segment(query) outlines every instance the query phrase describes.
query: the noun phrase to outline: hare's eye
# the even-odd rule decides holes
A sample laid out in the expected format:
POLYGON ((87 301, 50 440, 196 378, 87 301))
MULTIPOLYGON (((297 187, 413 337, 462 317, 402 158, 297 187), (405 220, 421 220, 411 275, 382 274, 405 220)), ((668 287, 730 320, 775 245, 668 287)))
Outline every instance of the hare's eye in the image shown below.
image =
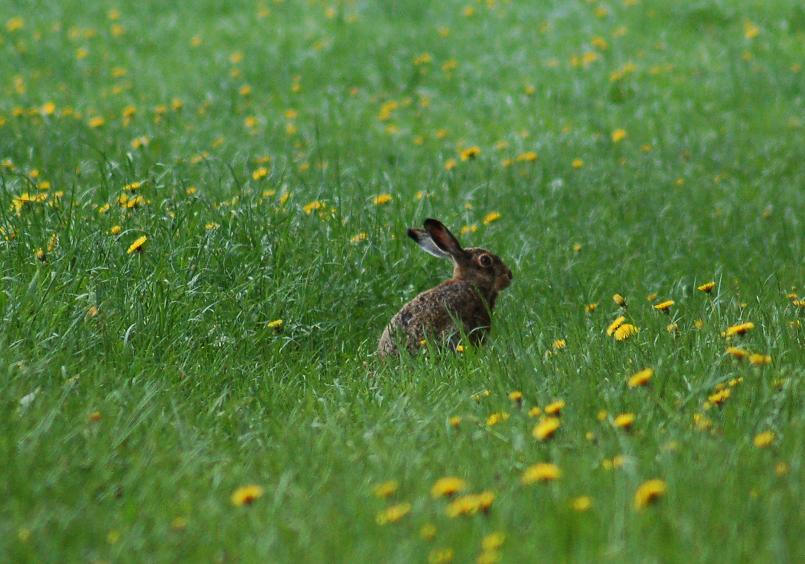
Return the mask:
POLYGON ((486 254, 483 254, 479 256, 478 260, 480 265, 484 267, 489 267, 492 265, 493 261, 490 255, 486 254))

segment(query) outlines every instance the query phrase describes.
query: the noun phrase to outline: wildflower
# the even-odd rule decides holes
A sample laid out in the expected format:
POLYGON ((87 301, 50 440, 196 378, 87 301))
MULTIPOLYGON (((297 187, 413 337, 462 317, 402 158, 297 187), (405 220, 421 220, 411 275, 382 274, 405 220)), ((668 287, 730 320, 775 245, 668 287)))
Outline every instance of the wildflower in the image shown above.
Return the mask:
POLYGON ((522 402, 523 396, 522 392, 518 391, 513 391, 508 394, 508 398, 512 401, 518 404, 522 402))
POLYGON ((89 414, 87 418, 89 422, 94 422, 92 423, 99 422, 102 418, 102 413, 99 411, 94 411, 89 414))
POLYGON ((119 225, 114 225, 110 230, 110 234, 115 235, 119 235, 122 231, 122 227, 119 225))
POLYGON ((488 397, 492 394, 491 393, 488 389, 483 390, 483 391, 473 394, 472 397, 473 400, 478 401, 483 398, 488 397))
POLYGON ((693 421, 694 425, 697 429, 702 431, 710 429, 712 426, 712 421, 704 415, 696 412, 693 416, 693 421))
POLYGON ((667 332, 671 333, 675 333, 679 329, 678 324, 674 323, 669 323, 666 327, 667 332))
POLYGON ((572 162, 571 164, 572 168, 576 169, 580 169, 585 165, 584 161, 580 158, 575 158, 572 162))
POLYGON ((710 404, 715 405, 720 405, 724 402, 729 398, 731 394, 731 390, 728 388, 724 388, 709 395, 707 400, 710 404))
POLYGON ((457 163, 455 159, 451 158, 446 161, 444 167, 446 171, 449 171, 454 169, 457 165, 457 163))
POLYGON ((450 426, 454 428, 458 428, 460 426, 462 419, 460 416, 451 416, 448 422, 450 426))
POLYGON ((538 154, 534 151, 527 151, 518 155, 515 159, 518 162, 535 162, 538 158, 538 154))
POLYGON ((303 206, 303 210, 306 215, 311 215, 314 211, 319 210, 324 208, 325 206, 320 200, 315 200, 308 203, 303 206))
POLYGON ((555 417, 546 417, 539 422, 532 430, 532 436, 540 441, 544 441, 553 437, 556 431, 560 428, 561 424, 559 419, 555 417))
POLYGON ((205 225, 205 230, 210 231, 217 230, 220 226, 221 225, 215 222, 207 222, 205 225))
POLYGON ((617 428, 623 429, 627 430, 631 428, 636 418, 633 413, 623 413, 616 416, 612 424, 617 428))
POLYGON ((627 137, 627 132, 623 129, 615 129, 611 134, 611 138, 614 143, 618 143, 627 137))
POLYGON ((487 535, 482 539, 481 546, 484 551, 492 551, 497 550, 502 547, 506 539, 506 535, 502 532, 494 532, 487 535))
POLYGON ((88 122, 89 127, 95 129, 102 127, 105 123, 105 119, 104 118, 99 116, 96 116, 91 118, 88 122))
POLYGON ((622 341, 626 340, 637 333, 639 331, 638 328, 631 324, 622 324, 614 333, 614 338, 618 341, 622 341))
POLYGON ((647 368, 634 373, 628 380, 628 388, 634 388, 646 385, 649 382, 653 375, 654 371, 652 368, 647 368))
POLYGON ((581 512, 586 512, 591 508, 592 504, 592 499, 588 496, 580 496, 573 499, 571 503, 571 506, 574 511, 581 512))
POLYGON ((269 321, 266 325, 267 328, 272 329, 278 332, 283 328, 284 322, 282 319, 277 319, 275 320, 269 321))
POLYGON ((439 549, 435 549, 430 551, 428 555, 428 564, 445 564, 453 561, 454 553, 453 549, 449 548, 443 548, 439 549))
POLYGON ((5 28, 10 33, 23 29, 25 25, 24 19, 20 17, 13 17, 6 21, 5 28))
POLYGON ((35 258, 41 262, 45 262, 46 260, 46 254, 43 248, 37 248, 34 254, 35 254, 35 258))
POLYGON ((675 303, 674 300, 667 300, 653 306, 655 310, 661 311, 663 312, 667 312, 671 307, 675 303))
POLYGON ((147 240, 147 236, 143 235, 136 239, 129 247, 126 254, 131 254, 135 252, 142 252, 143 247, 147 240))
POLYGON ((420 532, 420 537, 424 540, 432 540, 436 536, 437 530, 435 526, 431 523, 427 523, 421 527, 420 532))
POLYGON ((353 244, 357 244, 366 240, 367 240, 368 236, 369 235, 365 232, 360 232, 350 238, 350 242, 353 244))
POLYGON ((559 399, 551 403, 545 407, 545 413, 554 416, 558 416, 563 408, 564 408, 566 404, 564 400, 559 399))
POLYGON ((582 244, 577 242, 572 245, 572 249, 574 253, 580 253, 582 249, 582 244))
POLYGON ((765 355, 757 353, 749 355, 749 362, 753 365, 759 366, 762 365, 767 365, 772 363, 772 357, 769 355, 765 355))
POLYGON ((461 151, 460 156, 461 161, 466 161, 475 159, 481 153, 481 149, 477 146, 473 146, 461 151))
POLYGON ((462 496, 457 498, 448 505, 446 512, 449 516, 454 518, 458 516, 467 515, 473 515, 479 511, 486 512, 488 511, 495 499, 495 494, 490 491, 484 491, 478 494, 473 494, 462 496))
POLYGON ((700 330, 701 329, 704 327, 704 321, 701 319, 696 319, 694 322, 694 326, 695 328, 700 330))
POLYGON ((598 421, 604 421, 608 417, 608 413, 605 409, 601 409, 597 412, 596 417, 598 421))
POLYGON ((377 206, 384 205, 392 201, 393 198, 392 195, 385 193, 377 195, 373 197, 373 204, 377 206))
POLYGON ((754 443, 755 447, 760 448, 765 448, 770 446, 774 443, 775 439, 775 434, 771 431, 766 431, 758 434, 754 437, 754 443))
POLYGON ((259 167, 252 172, 252 176, 253 180, 258 181, 264 179, 268 175, 269 171, 266 167, 259 167))
POLYGON ((645 482, 639 486, 635 494, 634 505, 637 510, 640 510, 655 502, 661 498, 666 492, 667 487, 665 481, 658 479, 653 479, 645 482))
POLYGON ((731 326, 722 334, 728 338, 737 335, 743 335, 754 328, 754 323, 750 322, 746 322, 731 326))
POLYGON ((489 415, 486 421, 487 426, 491 427, 501 422, 508 420, 510 416, 508 412, 497 412, 489 415))
POLYGON ((538 406, 534 406, 529 409, 528 413, 529 417, 535 418, 540 416, 542 412, 542 411, 538 406))
POLYGON ((711 293, 714 288, 715 288, 716 284, 714 281, 711 281, 698 286, 697 285, 697 290, 706 293, 711 293))
POLYGON ((494 211, 486 214, 483 219, 483 224, 488 225, 498 220, 502 217, 500 213, 496 211, 494 211))
POLYGON ((465 348, 463 344, 459 344, 455 346, 455 351, 459 353, 463 353, 465 350, 465 348))
POLYGON ((528 485, 539 482, 548 482, 556 480, 561 477, 561 471, 555 464, 549 463, 538 463, 527 468, 521 478, 521 483, 524 485, 528 485))
POLYGON ((389 480, 375 486, 373 489, 373 494, 377 497, 383 499, 387 498, 395 494, 399 487, 399 482, 396 480, 389 480))
POLYGON ((775 466, 775 474, 780 477, 784 476, 788 473, 790 469, 789 465, 785 462, 780 461, 775 466))
POLYGON ((184 530, 187 526, 187 520, 185 517, 177 516, 172 520, 170 525, 173 530, 179 531, 184 530))
POLYGON ((553 341, 552 347, 554 351, 557 351, 566 348, 566 340, 564 339, 557 339, 553 341))
POLYGON ((449 476, 438 479, 431 488, 431 494, 433 498, 444 497, 450 497, 465 490, 467 486, 466 481, 460 478, 452 476, 449 476))
POLYGON ((379 525, 384 525, 397 522, 407 515, 411 509, 411 503, 401 503, 389 507, 377 514, 376 519, 376 523, 379 525))
POLYGON ((749 40, 751 40, 758 36, 760 32, 760 30, 757 25, 750 21, 746 20, 743 25, 744 33, 744 37, 749 40))
POLYGON ((233 505, 238 506, 250 505, 264 494, 264 489, 258 485, 248 485, 237 488, 232 494, 230 499, 233 505))
POLYGON ((595 312, 597 308, 598 303, 591 303, 585 305, 585 312, 589 314, 595 312))
POLYGON ((621 294, 617 293, 615 293, 612 297, 613 302, 620 307, 624 308, 628 307, 625 299, 621 294))

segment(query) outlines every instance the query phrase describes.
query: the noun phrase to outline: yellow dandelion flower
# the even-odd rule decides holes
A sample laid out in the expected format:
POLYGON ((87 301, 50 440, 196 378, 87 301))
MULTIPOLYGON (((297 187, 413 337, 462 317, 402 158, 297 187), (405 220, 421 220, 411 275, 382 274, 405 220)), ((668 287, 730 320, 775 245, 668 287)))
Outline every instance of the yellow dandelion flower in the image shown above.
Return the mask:
POLYGON ((760 31, 759 27, 749 20, 745 20, 743 25, 744 35, 745 39, 751 40, 755 38, 759 35, 760 31))
POLYGON ((99 116, 96 116, 91 118, 88 122, 89 127, 95 129, 102 127, 105 123, 105 119, 104 118, 99 116))
POLYGON ((552 347, 554 351, 556 351, 567 348, 566 347, 566 340, 564 339, 557 339, 553 341, 552 347))
POLYGON ((711 281, 698 286, 697 285, 697 290, 706 293, 711 293, 713 289, 714 289, 716 285, 715 281, 711 281))
POLYGON ((450 497, 465 490, 467 486, 467 482, 460 478, 452 476, 449 476, 438 479, 431 488, 431 494, 433 498, 444 497, 450 497))
POLYGON ((110 234, 115 235, 119 235, 122 231, 122 227, 119 225, 114 225, 110 230, 110 234))
POLYGON ((600 409, 597 413, 595 418, 599 421, 605 421, 608 416, 608 412, 604 409, 600 409))
POLYGON ((571 163, 572 168, 576 169, 580 169, 584 167, 584 161, 580 158, 575 158, 571 163))
POLYGON ((455 351, 459 353, 463 353, 465 350, 465 349, 464 345, 460 344, 459 344, 455 346, 455 351))
POLYGON ((282 319, 278 319, 270 321, 266 324, 267 328, 275 330, 275 331, 279 331, 283 328, 284 322, 282 319))
POLYGON ((377 485, 373 487, 373 492, 374 496, 383 499, 387 498, 393 495, 398 491, 399 487, 399 482, 396 480, 388 480, 377 485))
POLYGON ((532 430, 532 436, 541 442, 552 438, 561 425, 560 420, 555 417, 546 417, 539 422, 532 430))
POLYGON ((393 196, 387 193, 383 193, 373 197, 373 204, 377 206, 385 205, 393 200, 393 196))
POLYGON ((505 533, 501 532, 494 532, 485 536, 482 540, 481 545, 483 550, 488 551, 492 551, 500 549, 503 545, 505 543, 506 537, 505 533))
POLYGON ((653 306, 655 310, 665 312, 669 311, 671 307, 675 304, 674 300, 667 300, 653 306))
POLYGON ((666 328, 667 332, 672 333, 673 333, 677 332, 679 328, 677 323, 671 323, 666 326, 666 328))
POLYGON ((466 161, 475 159, 479 154, 480 156, 481 151, 480 147, 476 146, 472 146, 460 152, 460 158, 462 161, 466 161))
POLYGON ((523 396, 522 392, 518 391, 513 391, 508 394, 508 398, 512 401, 518 403, 522 402, 523 396))
POLYGON ((704 326, 704 322, 702 319, 698 319, 694 321, 694 328, 698 329, 702 329, 704 326))
POLYGON ((23 29, 25 25, 24 19, 20 17, 12 17, 6 21, 5 27, 8 32, 12 33, 19 30, 23 29))
POLYGON ((767 365, 772 363, 772 358, 770 355, 766 355, 757 353, 754 353, 749 356, 749 362, 753 365, 759 366, 762 365, 767 365))
POLYGON ((707 400, 710 404, 715 405, 720 405, 726 401, 731 395, 731 390, 728 388, 724 388, 709 395, 707 400))
POLYGON ((620 307, 624 308, 627 307, 626 299, 620 294, 619 293, 615 293, 612 297, 613 302, 620 307))
POLYGON ((765 431, 760 433, 755 436, 753 442, 755 447, 760 448, 766 448, 770 446, 774 443, 775 439, 775 434, 771 431, 765 431))
POLYGON ((588 496, 581 496, 574 498, 571 502, 571 506, 574 511, 581 512, 585 512, 589 510, 592 506, 592 499, 588 496))
POLYGON ((368 236, 369 235, 365 232, 360 232, 350 238, 350 242, 353 244, 357 244, 367 240, 368 236))
POLYGON ((230 498, 233 505, 238 506, 250 505, 264 494, 264 489, 258 485, 248 485, 237 488, 232 494, 230 498))
POLYGON ((387 508, 376 515, 376 523, 379 525, 384 525, 397 522, 407 515, 411 509, 411 503, 400 503, 387 508))
POLYGON ((495 494, 490 491, 485 491, 478 494, 471 494, 462 496, 457 498, 449 504, 446 510, 447 515, 453 518, 460 516, 473 515, 479 511, 486 512, 491 506, 495 498, 495 494))
POLYGON ((147 240, 147 236, 143 235, 136 239, 129 247, 126 254, 131 254, 135 252, 142 252, 143 247, 147 240))
POLYGON ((585 305, 585 313, 589 314, 595 312, 597 308, 598 303, 590 303, 585 305))
POLYGON ((210 231, 217 230, 220 226, 221 225, 215 222, 207 222, 205 225, 205 230, 210 231))
POLYGON ((483 398, 488 397, 492 394, 491 393, 488 389, 483 390, 483 391, 476 393, 472 395, 472 399, 476 401, 480 401, 483 398))
POLYGON ((626 130, 618 128, 611 132, 611 140, 615 143, 619 143, 627 137, 627 133, 626 130))
POLYGON ((452 561, 454 557, 454 553, 453 549, 448 547, 449 548, 444 548, 434 549, 429 552, 428 557, 428 564, 446 564, 452 561))
POLYGON ((712 426, 712 421, 704 415, 696 412, 693 416, 693 424, 697 429, 702 431, 710 429, 712 426))
POLYGON ((742 335, 755 328, 754 323, 750 322, 746 322, 730 326, 723 334, 723 336, 730 337, 737 335, 742 335))
POLYGON ((634 506, 638 511, 657 501, 666 493, 667 487, 665 481, 658 479, 651 479, 640 485, 636 491, 634 501, 634 506))
POLYGON ((510 418, 510 414, 506 412, 497 412, 489 415, 486 421, 486 426, 491 427, 497 425, 498 423, 506 421, 510 418))
POLYGON ((655 372, 652 368, 647 368, 634 373, 628 380, 628 388, 634 388, 647 385, 655 372))
POLYGON ((614 333, 614 337, 616 341, 623 341, 628 339, 636 334, 639 330, 636 326, 626 323, 617 328, 614 333))
POLYGON ((616 416, 613 421, 613 425, 617 428, 628 430, 632 427, 635 421, 636 417, 633 413, 623 413, 616 416))
POLYGON ((427 523, 421 527, 419 532, 421 539, 429 541, 436 537, 437 529, 432 523, 427 523))
POLYGON ((534 150, 530 151, 527 151, 520 154, 514 159, 518 162, 534 162, 538 160, 538 154, 534 150))
POLYGON ((572 249, 574 253, 580 253, 582 249, 583 248, 581 243, 580 243, 577 242, 572 245, 572 249))
POLYGON ((462 419, 460 416, 451 416, 448 422, 450 426, 454 428, 458 428, 460 426, 462 419))
POLYGON ((534 406, 529 409, 528 413, 529 417, 535 418, 541 416, 542 412, 541 408, 537 406, 534 406))
POLYGON ((268 168, 264 167, 259 167, 252 172, 252 176, 253 180, 258 181, 264 179, 269 173, 268 168))
POLYGON ((566 406, 566 402, 560 399, 554 401, 546 406, 544 410, 547 415, 556 416, 560 415, 562 409, 566 406))
POLYGON ((561 477, 561 471, 557 465, 550 463, 539 463, 531 466, 526 469, 521 478, 521 483, 524 485, 528 485, 540 482, 548 482, 556 480, 561 477))
POLYGON ((314 211, 323 209, 325 207, 324 203, 318 200, 315 200, 308 203, 303 206, 303 210, 306 215, 311 215, 314 211))
POLYGON ((486 214, 483 219, 483 224, 488 225, 494 222, 499 220, 502 216, 499 212, 495 211, 486 214))
POLYGON ((457 165, 457 163, 455 159, 451 158, 452 159, 448 159, 445 163, 444 168, 446 171, 450 171, 454 169, 457 165))

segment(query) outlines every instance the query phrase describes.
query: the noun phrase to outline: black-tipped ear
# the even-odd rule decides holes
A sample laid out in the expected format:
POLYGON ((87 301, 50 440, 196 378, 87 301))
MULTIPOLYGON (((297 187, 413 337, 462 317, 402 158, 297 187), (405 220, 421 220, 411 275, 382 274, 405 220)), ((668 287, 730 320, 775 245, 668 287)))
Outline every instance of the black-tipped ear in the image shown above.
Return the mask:
POLYGON ((455 236, 439 221, 431 218, 427 218, 424 223, 425 229, 438 248, 444 252, 456 258, 464 254, 464 252, 455 236))
POLYGON ((407 234, 411 238, 427 253, 438 258, 450 258, 449 254, 441 250, 434 242, 429 234, 425 230, 411 228, 407 230, 407 234))

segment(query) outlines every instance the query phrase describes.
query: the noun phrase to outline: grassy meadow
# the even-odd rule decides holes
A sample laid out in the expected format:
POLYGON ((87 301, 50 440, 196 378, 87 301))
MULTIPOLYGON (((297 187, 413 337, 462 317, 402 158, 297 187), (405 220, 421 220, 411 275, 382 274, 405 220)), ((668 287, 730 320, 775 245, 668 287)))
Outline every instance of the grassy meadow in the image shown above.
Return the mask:
POLYGON ((176 2, 0 0, 0 562, 435 562, 791 562, 804 560, 805 354, 805 9, 798 0, 344 1, 245 0, 176 2), (499 297, 487 346, 452 352, 426 346, 419 355, 382 364, 374 353, 385 324, 406 301, 449 276, 451 266, 421 252, 404 234, 429 216, 443 220, 467 246, 484 246, 501 256, 514 273, 513 285, 499 297))

